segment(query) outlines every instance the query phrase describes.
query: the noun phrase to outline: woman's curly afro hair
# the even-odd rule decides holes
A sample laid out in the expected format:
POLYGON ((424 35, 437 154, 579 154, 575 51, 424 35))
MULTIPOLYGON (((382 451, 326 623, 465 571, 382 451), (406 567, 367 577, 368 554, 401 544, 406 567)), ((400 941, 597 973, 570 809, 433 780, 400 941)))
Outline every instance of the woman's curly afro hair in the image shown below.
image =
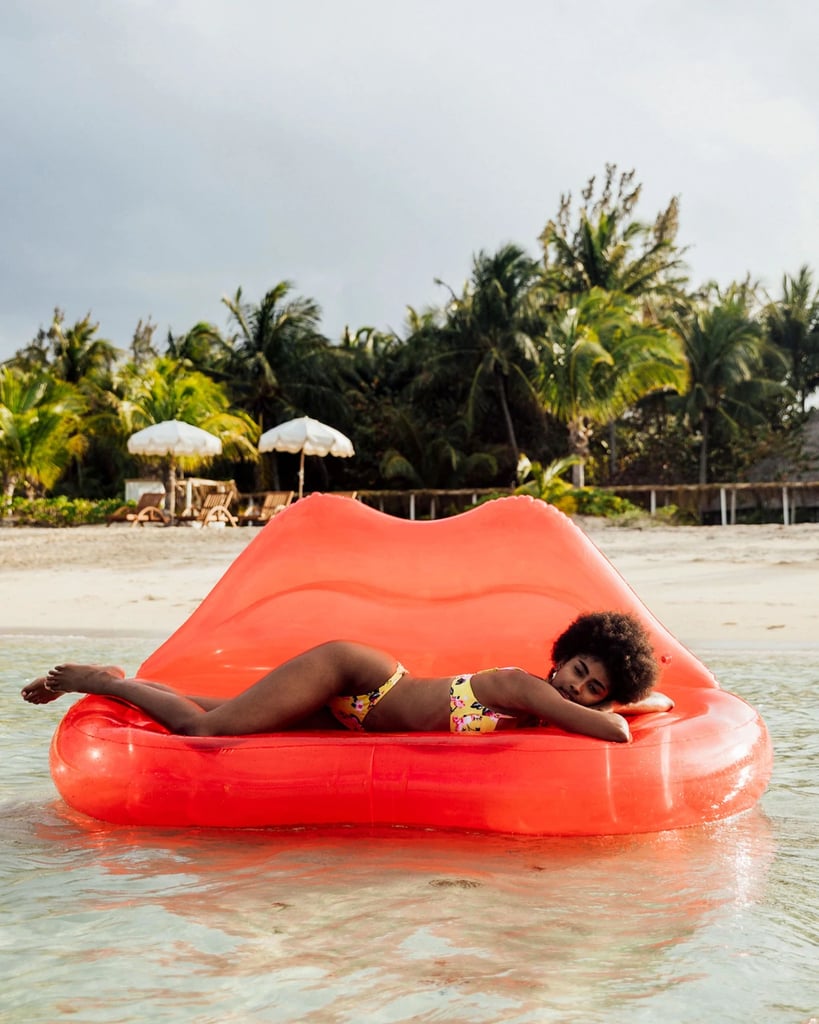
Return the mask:
POLYGON ((632 615, 613 612, 597 612, 579 616, 555 641, 552 650, 552 662, 557 665, 579 655, 585 655, 599 659, 607 669, 610 685, 609 699, 625 704, 641 699, 647 695, 656 681, 658 669, 651 642, 643 625, 632 615))

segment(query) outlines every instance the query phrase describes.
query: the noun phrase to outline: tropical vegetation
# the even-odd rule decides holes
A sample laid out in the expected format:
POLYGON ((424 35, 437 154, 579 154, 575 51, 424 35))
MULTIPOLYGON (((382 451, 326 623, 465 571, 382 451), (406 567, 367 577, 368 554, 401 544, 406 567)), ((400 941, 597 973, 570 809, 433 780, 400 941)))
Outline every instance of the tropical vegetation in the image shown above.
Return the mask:
POLYGON ((401 490, 522 489, 574 510, 607 511, 600 487, 639 483, 686 483, 741 480, 757 460, 804 422, 819 385, 819 290, 807 265, 782 278, 781 295, 767 295, 749 279, 692 285, 678 235, 681 205, 675 196, 649 220, 637 216, 642 189, 633 172, 610 165, 580 191, 577 205, 569 192, 540 233, 538 253, 511 242, 473 254, 469 276, 461 286, 441 284, 441 304, 408 310, 403 328, 390 332, 366 325, 346 328, 339 340, 323 334, 321 306, 286 280, 277 281, 259 298, 247 298, 240 287, 223 300, 228 316, 225 331, 202 320, 158 342, 151 321, 140 321, 125 346, 104 338, 90 313, 70 324, 61 308, 0 367, 0 481, 5 509, 35 508, 46 495, 62 502, 54 521, 73 521, 84 501, 118 499, 128 476, 144 475, 149 466, 127 452, 126 439, 137 429, 169 419, 182 419, 220 436, 224 453, 209 464, 166 462, 160 469, 169 486, 177 470, 204 468, 248 491, 289 485, 296 474, 295 456, 258 456, 259 434, 287 418, 308 415, 331 424, 353 438, 356 459, 308 459, 307 489, 401 490), (530 466, 526 480, 517 477, 520 465, 530 466))

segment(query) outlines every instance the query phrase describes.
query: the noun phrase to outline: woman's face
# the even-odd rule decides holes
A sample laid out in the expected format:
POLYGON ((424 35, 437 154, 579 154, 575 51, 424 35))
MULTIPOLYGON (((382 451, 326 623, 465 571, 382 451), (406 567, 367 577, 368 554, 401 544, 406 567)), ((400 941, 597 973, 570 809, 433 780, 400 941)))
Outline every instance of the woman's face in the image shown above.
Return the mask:
POLYGON ((603 662, 593 656, 578 655, 557 665, 550 679, 550 683, 564 698, 581 705, 590 707, 600 703, 608 698, 610 691, 610 683, 608 673, 603 662))

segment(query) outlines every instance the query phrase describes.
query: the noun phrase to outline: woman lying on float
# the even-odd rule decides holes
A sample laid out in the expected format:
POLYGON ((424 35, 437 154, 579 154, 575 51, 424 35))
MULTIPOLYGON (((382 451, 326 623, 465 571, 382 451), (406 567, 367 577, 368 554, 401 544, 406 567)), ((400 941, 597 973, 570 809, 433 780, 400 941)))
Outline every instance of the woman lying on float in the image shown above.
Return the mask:
POLYGON ((66 692, 102 695, 133 704, 174 734, 192 736, 234 736, 343 725, 352 730, 382 733, 428 731, 477 732, 546 724, 604 740, 626 743, 632 737, 623 713, 631 714, 669 710, 674 703, 662 693, 651 693, 658 671, 648 634, 634 616, 605 612, 580 616, 555 641, 552 652, 553 669, 545 679, 513 667, 488 669, 472 674, 427 678, 415 676, 390 654, 360 643, 336 640, 319 645, 274 668, 246 690, 228 700, 182 695, 164 685, 140 679, 125 679, 118 669, 87 665, 60 665, 25 687, 21 696, 31 704, 47 703, 66 692))

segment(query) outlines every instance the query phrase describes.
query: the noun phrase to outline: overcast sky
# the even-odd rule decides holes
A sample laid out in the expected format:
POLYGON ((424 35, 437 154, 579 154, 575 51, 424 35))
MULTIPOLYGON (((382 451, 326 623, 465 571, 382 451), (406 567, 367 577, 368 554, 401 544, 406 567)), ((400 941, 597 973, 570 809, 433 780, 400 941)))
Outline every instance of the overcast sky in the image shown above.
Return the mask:
POLYGON ((346 324, 402 330, 406 309, 445 301, 436 277, 460 290, 475 253, 513 241, 538 254, 537 237, 565 191, 576 193, 609 162, 635 169, 644 189, 637 215, 649 221, 676 194, 681 202, 680 244, 686 245, 693 284, 714 278, 724 284, 749 272, 778 295, 782 276, 807 263, 819 274, 819 5, 813 0, 586 0, 2 0, 2 117, 0 360, 28 342, 60 306, 71 324, 90 310, 103 336, 126 348, 139 319, 157 323, 157 337, 185 332, 200 319, 227 326, 222 297, 239 287, 254 302, 281 279, 322 306, 324 333, 336 340, 346 324))

